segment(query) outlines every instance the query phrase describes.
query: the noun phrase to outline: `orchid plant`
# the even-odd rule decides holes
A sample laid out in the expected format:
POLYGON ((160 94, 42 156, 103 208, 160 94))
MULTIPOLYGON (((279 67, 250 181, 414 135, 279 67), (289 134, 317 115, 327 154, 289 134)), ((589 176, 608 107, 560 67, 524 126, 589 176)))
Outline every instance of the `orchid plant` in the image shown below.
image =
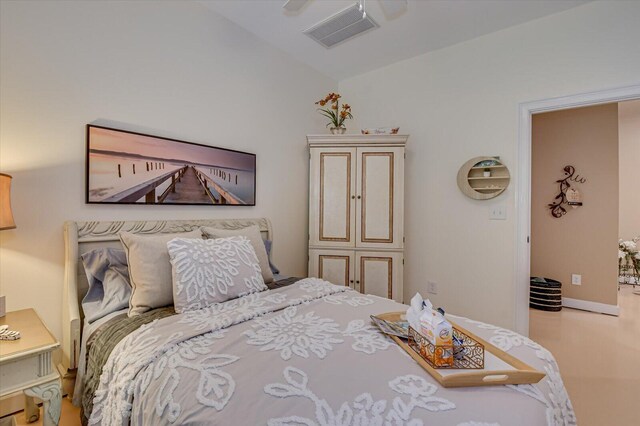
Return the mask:
POLYGON ((318 111, 323 115, 330 119, 330 122, 326 125, 336 128, 344 128, 344 121, 347 119, 352 119, 351 108, 349 104, 343 103, 341 107, 339 100, 342 96, 333 92, 328 94, 325 98, 315 102, 315 104, 324 107, 328 105, 328 108, 318 108, 318 111))

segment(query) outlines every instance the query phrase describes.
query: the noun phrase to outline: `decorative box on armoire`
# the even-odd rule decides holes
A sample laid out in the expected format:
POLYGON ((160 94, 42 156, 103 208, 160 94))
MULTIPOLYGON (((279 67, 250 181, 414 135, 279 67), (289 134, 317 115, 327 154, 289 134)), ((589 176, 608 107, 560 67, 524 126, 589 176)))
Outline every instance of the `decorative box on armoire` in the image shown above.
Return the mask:
POLYGON ((405 146, 409 135, 308 135, 307 139, 310 151, 309 254, 309 276, 316 276, 336 284, 349 286, 361 292, 403 301, 404 225, 404 172, 405 146))

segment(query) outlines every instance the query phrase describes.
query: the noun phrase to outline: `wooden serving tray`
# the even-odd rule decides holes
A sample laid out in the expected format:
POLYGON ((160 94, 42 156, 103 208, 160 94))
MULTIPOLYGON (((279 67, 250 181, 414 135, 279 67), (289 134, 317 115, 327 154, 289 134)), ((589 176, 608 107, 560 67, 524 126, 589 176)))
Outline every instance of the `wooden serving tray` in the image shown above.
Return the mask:
MULTIPOLYGON (((435 369, 417 353, 403 340, 396 336, 388 335, 404 350, 425 370, 445 388, 456 387, 488 386, 514 384, 530 384, 539 382, 546 375, 500 349, 462 327, 452 323, 456 327, 483 345, 485 350, 485 369, 479 370, 445 369, 435 369), (486 369, 488 355, 491 354, 501 362, 513 368, 511 369, 486 369)), ((393 312, 376 315, 378 318, 389 321, 399 321, 404 319, 406 312, 393 312)))

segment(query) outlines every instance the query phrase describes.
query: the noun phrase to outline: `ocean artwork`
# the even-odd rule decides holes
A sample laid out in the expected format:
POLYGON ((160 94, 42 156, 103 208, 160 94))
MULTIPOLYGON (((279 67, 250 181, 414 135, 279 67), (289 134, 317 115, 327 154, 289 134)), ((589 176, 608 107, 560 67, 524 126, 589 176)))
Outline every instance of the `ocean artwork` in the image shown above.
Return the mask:
POLYGON ((256 155, 238 151, 92 125, 87 125, 87 174, 86 203, 143 204, 245 205, 255 206, 256 155))

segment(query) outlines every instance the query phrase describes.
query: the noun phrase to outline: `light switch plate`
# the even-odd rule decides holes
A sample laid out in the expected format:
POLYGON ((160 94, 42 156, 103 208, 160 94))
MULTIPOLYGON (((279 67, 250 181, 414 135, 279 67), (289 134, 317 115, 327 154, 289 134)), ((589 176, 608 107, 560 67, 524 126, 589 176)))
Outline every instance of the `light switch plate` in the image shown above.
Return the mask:
POLYGON ((437 283, 429 281, 427 283, 427 292, 431 294, 437 294, 437 283))
POLYGON ((495 205, 490 207, 490 211, 489 218, 491 220, 506 220, 507 216, 507 209, 506 205, 502 204, 498 204, 500 205, 495 205))

